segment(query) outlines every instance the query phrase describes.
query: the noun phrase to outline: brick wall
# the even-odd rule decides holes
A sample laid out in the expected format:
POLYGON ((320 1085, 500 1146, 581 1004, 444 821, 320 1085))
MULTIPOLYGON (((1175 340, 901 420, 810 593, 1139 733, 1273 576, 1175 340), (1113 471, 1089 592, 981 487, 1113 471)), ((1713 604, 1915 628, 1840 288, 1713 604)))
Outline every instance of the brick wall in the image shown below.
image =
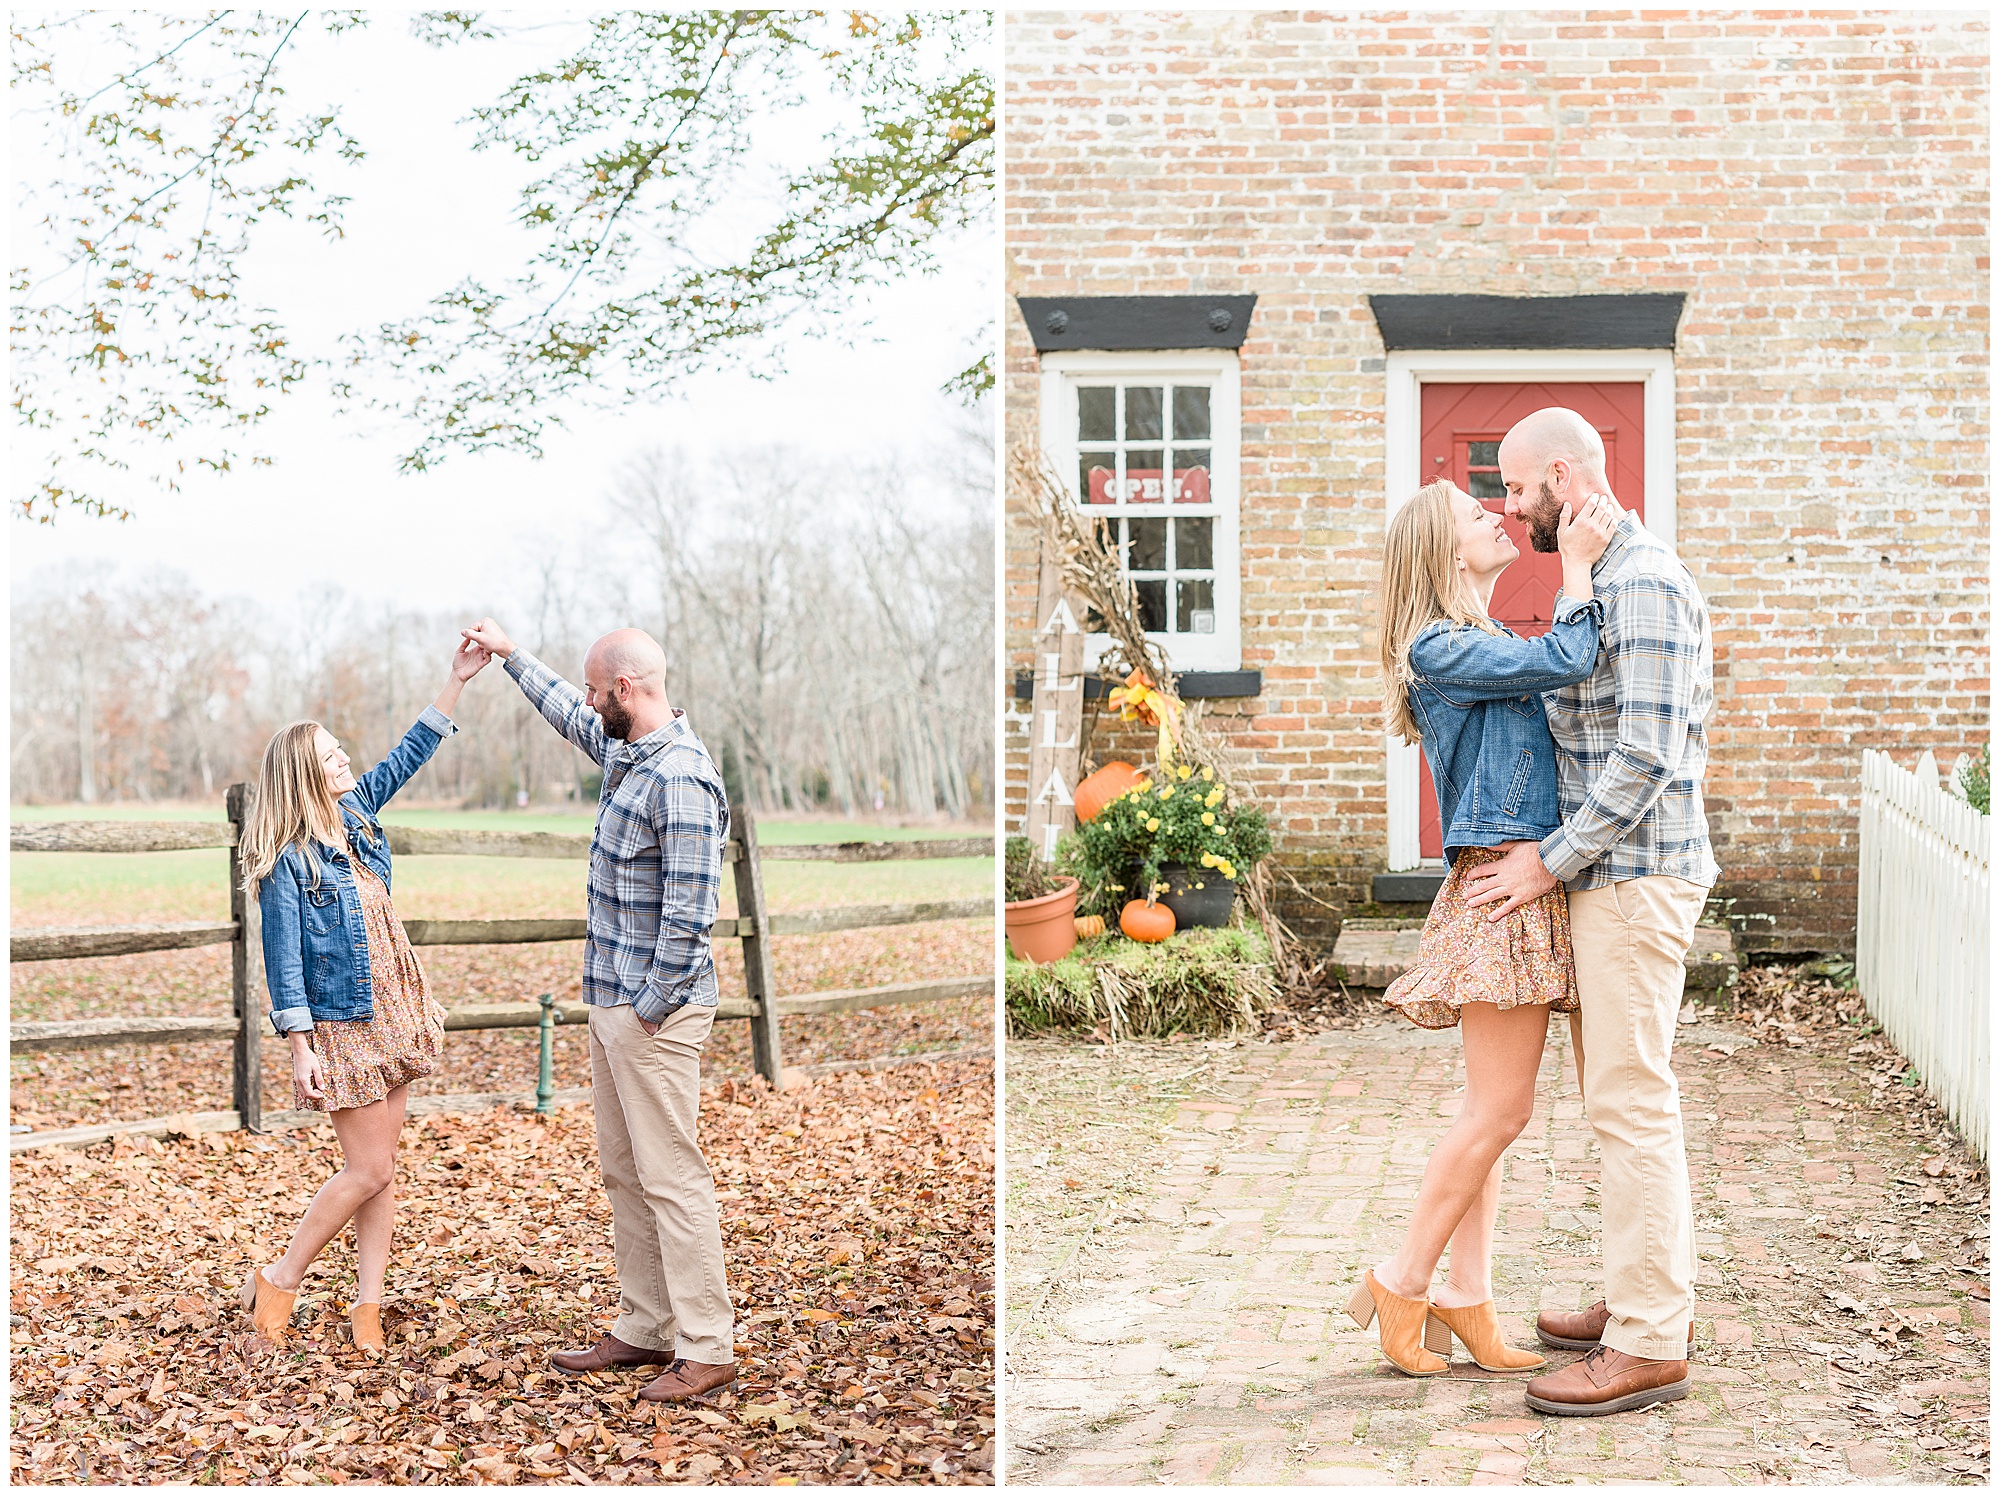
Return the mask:
MULTIPOLYGON (((1371 615, 1382 529, 1383 347, 1363 297, 1377 292, 1539 295, 1676 290, 1689 294, 1676 354, 1679 551, 1705 590, 1714 617, 1717 693, 1708 807, 1729 906, 1752 949, 1851 949, 1861 748, 1951 758, 1988 737, 1987 30, 1980 15, 1762 13, 1694 19, 1420 15, 1365 18, 1233 12, 1178 16, 1013 14, 1007 19, 1006 238, 1013 295, 1259 293, 1243 366, 1243 665, 1263 669, 1264 695, 1222 709, 1302 881, 1337 906, 1366 900, 1368 876, 1385 867, 1387 814, 1371 615)), ((1009 665, 1025 670, 1034 581, 1032 522, 1009 500, 1009 665)), ((1009 438, 1034 437, 1038 361, 1010 302, 1006 346, 1009 438)), ((1018 820, 1026 792, 1025 712, 1009 711, 1008 812, 1018 820)), ((1332 925, 1302 900, 1293 907, 1323 937, 1332 925)))

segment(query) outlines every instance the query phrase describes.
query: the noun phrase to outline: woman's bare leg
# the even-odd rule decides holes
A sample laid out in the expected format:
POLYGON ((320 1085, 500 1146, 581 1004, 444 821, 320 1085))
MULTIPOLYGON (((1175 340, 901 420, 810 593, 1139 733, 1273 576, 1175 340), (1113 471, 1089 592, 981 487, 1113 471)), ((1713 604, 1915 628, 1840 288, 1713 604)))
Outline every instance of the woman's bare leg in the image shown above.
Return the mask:
POLYGON ((1496 1161, 1472 1205, 1466 1210, 1449 1241, 1449 1268, 1445 1282, 1432 1288, 1431 1301, 1447 1308, 1460 1308, 1480 1304, 1492 1297, 1491 1280, 1492 1244, 1497 1217, 1501 1164, 1496 1161))
MULTIPOLYGON (((394 1178, 391 1182, 357 1209, 352 1219, 356 1240, 358 1283, 354 1301, 380 1303, 384 1292, 386 1269, 391 1251, 395 1202, 394 1178)), ((406 1111, 407 1089, 406 1085, 391 1090, 384 1103, 391 1111, 398 1134, 406 1111)))
MULTIPOLYGON (((1409 1227, 1397 1253, 1375 1270, 1378 1281, 1389 1291, 1405 1298, 1426 1297, 1439 1259, 1470 1209, 1497 1209, 1497 1166, 1501 1156, 1532 1118, 1537 1080, 1548 1027, 1548 1007, 1536 1004, 1501 1010, 1488 1003, 1467 1003, 1460 1012, 1467 1081, 1465 1097, 1458 1116, 1428 1160, 1409 1227)), ((1484 1228, 1490 1244, 1491 1220, 1484 1228)))
MULTIPOLYGON (((405 1110, 406 1088, 399 1088, 390 1097, 367 1106, 329 1113, 344 1152, 344 1166, 318 1190, 282 1259, 264 1270, 264 1278, 277 1288, 295 1292, 315 1256, 369 1202, 393 1188, 396 1147, 405 1110)), ((381 1225, 382 1261, 386 1263, 388 1231, 386 1211, 381 1225)))

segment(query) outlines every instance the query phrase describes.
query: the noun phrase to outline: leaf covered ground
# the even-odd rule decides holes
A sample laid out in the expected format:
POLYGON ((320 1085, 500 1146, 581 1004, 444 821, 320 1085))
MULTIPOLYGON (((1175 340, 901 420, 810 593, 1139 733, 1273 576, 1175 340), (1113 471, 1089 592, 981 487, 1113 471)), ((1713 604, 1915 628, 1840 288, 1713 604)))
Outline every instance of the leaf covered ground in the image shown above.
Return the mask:
POLYGON ((286 1350, 262 1347, 232 1297, 250 1265, 276 1256, 311 1190, 339 1164, 331 1130, 117 1142, 16 1156, 12 1166, 12 1475, 15 1483, 989 1483, 993 1448, 993 1089, 990 1063, 961 1062, 828 1076, 785 1094, 730 1079, 704 1094, 702 1136, 721 1200, 742 1380, 715 1408, 657 1409, 636 1399, 644 1371, 573 1380, 546 1368, 550 1350, 592 1342, 616 1314, 616 1282, 587 1106, 540 1118, 510 1110, 413 1119, 403 1141, 398 1238, 384 1307, 391 1354, 374 1365, 347 1344, 344 1312, 354 1281, 350 1247, 330 1245, 307 1280, 286 1350))

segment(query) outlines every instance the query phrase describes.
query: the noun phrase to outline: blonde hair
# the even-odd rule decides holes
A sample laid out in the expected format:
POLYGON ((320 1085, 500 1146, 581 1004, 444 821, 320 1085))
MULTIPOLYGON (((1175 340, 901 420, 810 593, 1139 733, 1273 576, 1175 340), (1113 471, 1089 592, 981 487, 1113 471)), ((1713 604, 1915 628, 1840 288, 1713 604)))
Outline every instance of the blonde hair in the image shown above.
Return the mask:
POLYGON ((319 884, 320 868, 312 850, 313 839, 332 847, 346 846, 345 826, 315 743, 322 725, 314 721, 298 721, 279 730, 267 743, 257 784, 246 815, 239 848, 245 892, 254 897, 287 847, 297 844, 304 853, 315 889, 319 884))
POLYGON ((1421 732, 1411 709, 1409 688, 1414 678, 1409 662, 1410 648, 1420 632, 1439 619, 1496 633, 1495 625, 1478 607, 1457 572, 1458 534, 1452 499, 1456 487, 1446 479, 1427 484, 1390 519, 1385 539, 1378 643, 1383 674, 1385 730, 1410 744, 1421 740, 1421 732))

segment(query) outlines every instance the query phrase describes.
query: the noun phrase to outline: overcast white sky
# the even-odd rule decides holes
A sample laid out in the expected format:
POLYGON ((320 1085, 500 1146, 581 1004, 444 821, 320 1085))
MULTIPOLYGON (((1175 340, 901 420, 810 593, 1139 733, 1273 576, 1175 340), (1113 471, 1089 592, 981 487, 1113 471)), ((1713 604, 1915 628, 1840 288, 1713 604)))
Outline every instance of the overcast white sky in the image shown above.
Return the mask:
MULTIPOLYGON (((206 591, 279 603, 326 581, 356 596, 422 607, 517 594, 548 539, 594 528, 610 473, 635 451, 654 444, 682 446, 694 457, 772 440, 867 462, 895 449, 920 457, 927 432, 963 418, 938 386, 970 360, 998 299, 997 228, 950 247, 943 274, 894 286, 853 307, 852 319, 870 323, 864 341, 787 339, 782 378, 760 381, 739 370, 701 375, 675 400, 614 415, 578 413, 537 461, 513 455, 456 456, 423 476, 399 476, 394 459, 411 442, 408 428, 337 419, 323 386, 285 398, 255 443, 276 465, 187 478, 180 494, 144 490, 136 517, 123 523, 65 514, 52 526, 9 520, 13 581, 74 561, 105 562, 125 571, 162 565, 183 571, 206 591)), ((401 17, 380 13, 366 30, 299 50, 288 80, 295 98, 331 97, 370 156, 346 174, 347 238, 330 246, 305 231, 261 236, 246 274, 250 296, 278 309, 305 347, 329 351, 339 333, 417 311, 427 299, 473 271, 497 278, 526 259, 511 217, 524 169, 509 155, 472 152, 466 114, 522 70, 558 54, 560 27, 502 41, 435 51, 412 40, 401 17)), ((13 129, 16 182, 39 171, 30 130, 13 129)), ((803 117, 790 139, 811 141, 822 127, 803 117)))

